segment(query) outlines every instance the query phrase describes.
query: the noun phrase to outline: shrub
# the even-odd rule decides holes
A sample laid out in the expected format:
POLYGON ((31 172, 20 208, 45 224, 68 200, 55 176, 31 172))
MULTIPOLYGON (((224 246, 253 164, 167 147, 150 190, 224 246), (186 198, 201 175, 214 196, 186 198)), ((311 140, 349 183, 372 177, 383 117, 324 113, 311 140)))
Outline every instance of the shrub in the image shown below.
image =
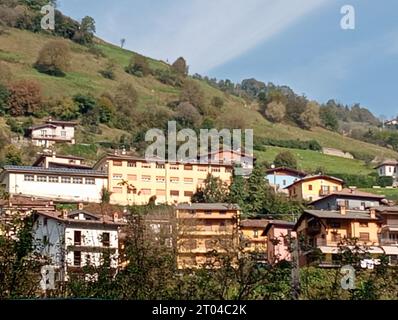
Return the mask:
POLYGON ((171 68, 174 72, 180 75, 185 76, 188 74, 188 67, 186 61, 183 57, 179 57, 172 65, 171 68))
POLYGON ((284 105, 284 104, 276 102, 272 102, 268 104, 266 109, 265 111, 265 115, 269 121, 270 120, 272 122, 277 122, 277 123, 281 122, 284 118, 286 114, 286 108, 284 105))
POLYGON ((267 138, 263 139, 256 139, 255 143, 255 147, 258 148, 263 145, 275 146, 278 147, 294 149, 307 150, 318 151, 322 151, 322 146, 315 140, 304 141, 298 140, 282 140, 270 139, 267 138))
POLYGON ((117 88, 116 93, 114 98, 115 104, 119 112, 120 111, 121 112, 126 116, 130 117, 134 115, 134 111, 137 105, 138 101, 138 94, 132 84, 128 83, 123 83, 117 88))
POLYGON ((8 102, 9 107, 8 111, 10 115, 15 116, 31 115, 38 111, 41 105, 42 101, 41 87, 37 82, 28 80, 24 80, 14 83, 9 87, 10 95, 8 102))
POLYGON ((10 67, 4 62, 2 61, 0 61, 0 85, 5 85, 9 84, 12 78, 12 75, 10 67))
POLYGON ((211 105, 216 108, 221 109, 224 105, 224 100, 220 97, 216 96, 212 98, 211 105))
POLYGON ((285 167, 297 169, 297 161, 294 155, 289 151, 283 151, 277 155, 274 161, 274 165, 277 167, 285 167))
POLYGON ((310 129, 320 124, 320 110, 319 106, 316 102, 312 101, 308 102, 303 113, 301 114, 299 119, 301 127, 305 129, 310 129))
POLYGON ((183 81, 181 77, 180 77, 175 73, 169 70, 157 69, 155 72, 155 76, 157 80, 164 84, 169 85, 175 87, 181 87, 183 83, 183 81))
POLYGON ((96 100, 90 95, 78 94, 73 97, 73 99, 74 101, 78 107, 79 110, 81 114, 85 114, 95 109, 96 105, 96 100))
POLYGON ((201 115, 193 105, 187 102, 183 102, 178 105, 175 111, 176 111, 176 118, 179 123, 182 127, 196 127, 200 124, 201 120, 201 115))
POLYGON ((1 84, 0 85, 0 116, 6 115, 5 114, 7 110, 8 102, 10 96, 10 92, 9 91, 6 87, 1 84))
POLYGON ((50 113, 56 117, 57 118, 64 121, 69 121, 77 119, 80 115, 79 108, 72 99, 68 97, 65 97, 61 99, 56 101, 50 105, 50 113))
POLYGON ((381 177, 377 177, 376 185, 383 187, 392 186, 393 184, 393 177, 387 176, 383 176, 381 177))
POLYGON ((135 76, 140 77, 144 77, 150 74, 151 72, 147 60, 144 56, 137 54, 136 55, 132 57, 130 63, 125 69, 126 72, 135 76))
POLYGON ((180 95, 180 101, 183 102, 188 102, 197 108, 200 109, 204 106, 204 96, 203 92, 197 83, 192 80, 185 80, 180 95))
POLYGON ((35 64, 35 68, 40 72, 48 74, 53 76, 57 76, 61 77, 65 75, 71 59, 70 54, 69 47, 67 43, 59 40, 55 40, 47 43, 40 51, 38 59, 35 64))

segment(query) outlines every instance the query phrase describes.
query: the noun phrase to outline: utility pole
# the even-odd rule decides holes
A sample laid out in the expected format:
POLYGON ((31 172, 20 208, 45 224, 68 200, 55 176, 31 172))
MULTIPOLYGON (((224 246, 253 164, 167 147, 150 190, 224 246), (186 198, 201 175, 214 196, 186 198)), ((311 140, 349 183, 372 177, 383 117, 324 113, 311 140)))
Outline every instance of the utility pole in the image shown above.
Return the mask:
POLYGON ((299 250, 298 241, 297 237, 292 238, 292 233, 290 229, 288 234, 291 242, 292 254, 291 252, 292 258, 291 283, 291 290, 292 298, 293 300, 297 300, 299 299, 300 291, 300 280, 299 259, 299 250))

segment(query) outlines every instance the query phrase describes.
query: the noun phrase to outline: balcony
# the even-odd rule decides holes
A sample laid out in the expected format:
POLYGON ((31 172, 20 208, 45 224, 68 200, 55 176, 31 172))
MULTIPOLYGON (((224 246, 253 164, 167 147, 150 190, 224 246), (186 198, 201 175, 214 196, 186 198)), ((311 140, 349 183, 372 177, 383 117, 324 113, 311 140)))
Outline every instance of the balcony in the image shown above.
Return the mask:
POLYGON ((319 196, 323 197, 324 196, 330 195, 332 192, 330 190, 326 190, 322 189, 319 191, 319 196))

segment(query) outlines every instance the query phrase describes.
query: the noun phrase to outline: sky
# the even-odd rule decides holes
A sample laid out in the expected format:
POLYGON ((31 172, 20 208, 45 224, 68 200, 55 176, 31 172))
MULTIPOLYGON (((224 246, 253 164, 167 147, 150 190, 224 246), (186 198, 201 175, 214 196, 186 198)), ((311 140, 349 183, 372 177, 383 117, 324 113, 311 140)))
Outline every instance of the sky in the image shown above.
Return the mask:
POLYGON ((323 103, 333 99, 348 105, 358 103, 368 108, 377 116, 383 115, 389 117, 398 115, 398 1, 394 0, 187 0, 83 0, 58 0, 58 8, 77 20, 89 14, 96 20, 98 36, 111 43, 120 44, 120 39, 126 38, 126 48, 154 58, 170 62, 181 56, 187 59, 191 72, 237 82, 250 78, 281 85, 288 85, 296 92, 323 103), (340 10, 345 5, 351 5, 355 11, 355 29, 342 29, 340 22, 344 16, 340 10))

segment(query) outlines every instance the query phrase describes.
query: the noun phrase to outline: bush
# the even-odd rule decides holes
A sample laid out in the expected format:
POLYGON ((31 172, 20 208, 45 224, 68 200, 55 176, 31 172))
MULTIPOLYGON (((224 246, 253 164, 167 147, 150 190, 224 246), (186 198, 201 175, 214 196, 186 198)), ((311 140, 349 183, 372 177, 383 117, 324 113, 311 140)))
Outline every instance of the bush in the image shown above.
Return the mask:
POLYGON ((297 167, 297 160, 293 154, 289 151, 283 151, 277 155, 274 161, 274 165, 277 167, 286 167, 296 169, 297 167))
POLYGON ((13 84, 9 87, 10 95, 8 102, 9 107, 8 111, 10 115, 15 116, 32 115, 40 109, 42 101, 41 86, 37 82, 28 80, 23 80, 13 84))
POLYGON ((151 72, 147 60, 144 56, 137 54, 136 55, 132 57, 130 63, 125 69, 126 72, 132 75, 139 77, 144 77, 150 74, 151 72))
POLYGON ((6 87, 1 84, 0 85, 0 116, 4 116, 7 110, 8 102, 10 96, 10 92, 9 91, 6 87))
POLYGON ((88 95, 80 94, 78 94, 73 97, 73 99, 74 101, 78 107, 79 111, 81 114, 85 114, 89 112, 94 110, 96 106, 96 101, 92 96, 88 95))
POLYGON ((134 111, 137 105, 138 101, 138 94, 134 87, 129 83, 123 83, 117 88, 116 93, 114 98, 115 104, 118 110, 126 116, 128 117, 132 117, 134 115, 134 111))
POLYGON ((284 118, 286 114, 286 108, 283 103, 273 102, 272 102, 267 105, 267 107, 265 111, 265 115, 266 117, 269 121, 278 123, 282 121, 284 118))
POLYGON ((70 60, 71 59, 70 54, 69 47, 66 42, 57 40, 56 41, 52 41, 44 45, 39 54, 38 59, 35 64, 35 68, 40 72, 54 76, 63 77, 69 66, 70 60))
POLYGON ((377 177, 376 185, 383 187, 393 186, 393 178, 389 176, 383 176, 381 177, 377 177))
POLYGON ((182 126, 183 127, 197 127, 200 123, 202 118, 200 114, 195 107, 191 104, 187 102, 183 102, 178 105, 175 111, 176 111, 176 118, 178 122, 178 124, 182 126))
POLYGON ((200 110, 200 109, 204 107, 204 95, 201 89, 197 83, 192 80, 187 80, 183 82, 185 83, 184 84, 180 94, 180 101, 183 102, 188 102, 200 110))
POLYGON ((10 67, 4 62, 2 61, 0 61, 0 85, 5 85, 9 84, 12 78, 12 75, 10 67))
POLYGON ((184 76, 188 75, 188 67, 186 61, 183 57, 180 57, 172 64, 171 68, 174 72, 180 75, 184 76))
POLYGON ((318 151, 322 151, 322 146, 315 140, 304 141, 298 140, 282 140, 270 139, 267 138, 263 139, 256 139, 255 144, 256 151, 264 145, 286 148, 294 149, 307 150, 318 151))
POLYGON ((224 105, 224 100, 220 97, 216 96, 212 98, 211 105, 216 108, 221 109, 224 105))
POLYGON ((354 156, 355 159, 365 161, 363 162, 370 163, 372 160, 373 162, 374 156, 371 154, 365 153, 360 151, 353 151, 349 152, 354 156))
POLYGON ((341 179, 344 180, 346 186, 355 186, 359 188, 371 188, 375 185, 377 184, 377 177, 370 175, 355 175, 336 173, 331 173, 329 172, 328 174, 341 179))
POLYGON ((80 115, 79 108, 72 99, 68 97, 65 97, 61 99, 54 102, 50 104, 50 113, 56 117, 58 119, 65 121, 69 121, 77 119, 80 115))
POLYGON ((183 83, 183 81, 181 77, 180 77, 175 73, 167 69, 168 70, 157 69, 155 72, 155 76, 157 80, 164 84, 169 85, 175 87, 181 87, 183 83))

